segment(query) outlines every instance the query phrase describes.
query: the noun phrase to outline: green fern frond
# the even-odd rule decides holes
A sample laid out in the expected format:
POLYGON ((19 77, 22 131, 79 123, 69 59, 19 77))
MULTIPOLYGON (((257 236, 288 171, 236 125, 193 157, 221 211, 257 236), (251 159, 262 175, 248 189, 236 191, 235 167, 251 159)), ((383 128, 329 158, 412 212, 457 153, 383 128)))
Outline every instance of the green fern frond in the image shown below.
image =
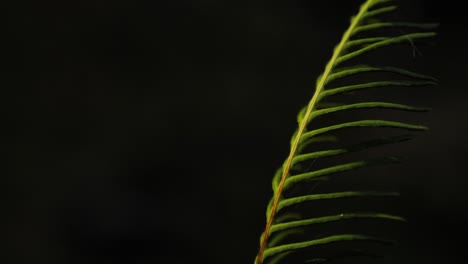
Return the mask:
MULTIPOLYGON (((357 101, 350 103, 340 103, 326 101, 331 97, 342 94, 354 92, 358 95, 362 90, 392 87, 407 87, 433 85, 437 83, 435 78, 393 66, 378 66, 357 64, 349 66, 341 66, 358 59, 365 54, 382 48, 399 44, 413 44, 414 41, 435 36, 434 32, 428 31, 436 28, 438 24, 425 24, 406 22, 387 22, 379 20, 379 16, 397 10, 397 6, 388 4, 393 0, 368 0, 361 6, 357 15, 353 17, 339 44, 335 48, 332 57, 317 81, 314 94, 307 106, 302 109, 297 116, 298 128, 291 139, 289 155, 272 180, 273 196, 268 205, 266 215, 267 221, 265 229, 260 239, 260 248, 255 261, 256 264, 269 263, 280 263, 289 254, 299 250, 348 241, 361 241, 385 243, 392 243, 387 239, 366 234, 356 233, 335 234, 322 237, 307 237, 302 228, 320 224, 361 219, 395 221, 405 221, 402 217, 384 212, 351 212, 311 217, 305 217, 294 210, 295 207, 314 201, 315 203, 328 200, 344 200, 356 197, 372 199, 398 196, 396 192, 368 191, 341 191, 325 193, 312 193, 313 190, 291 192, 294 188, 314 181, 331 180, 342 173, 367 167, 399 162, 399 158, 391 156, 343 162, 323 168, 311 170, 306 164, 320 159, 342 155, 353 152, 364 151, 379 146, 401 142, 411 139, 413 135, 404 135, 371 139, 354 145, 344 146, 340 144, 336 132, 350 128, 384 127, 409 131, 420 131, 428 129, 422 125, 383 119, 368 119, 351 121, 316 127, 314 119, 338 113, 347 113, 353 110, 366 110, 382 109, 415 112, 427 111, 430 109, 391 102, 377 101, 357 101), (393 36, 376 35, 376 31, 394 27, 411 29, 415 32, 393 36), (352 77, 377 72, 402 79, 389 78, 377 81, 366 81, 362 78, 349 78, 352 77), (314 146, 326 142, 333 143, 333 148, 318 149, 314 146), (342 83, 348 81, 346 85, 333 83, 342 83)), ((327 262, 335 258, 328 256, 312 256, 306 263, 320 263, 327 262)), ((372 256, 372 253, 355 253, 355 254, 372 256)))

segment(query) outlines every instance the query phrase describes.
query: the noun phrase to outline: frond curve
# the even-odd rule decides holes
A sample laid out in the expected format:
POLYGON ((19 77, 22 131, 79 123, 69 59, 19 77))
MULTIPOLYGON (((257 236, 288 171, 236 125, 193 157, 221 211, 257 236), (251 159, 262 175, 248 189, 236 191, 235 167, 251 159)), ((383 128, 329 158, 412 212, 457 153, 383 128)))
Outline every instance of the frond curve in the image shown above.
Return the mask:
MULTIPOLYGON (((333 54, 324 71, 318 78, 312 99, 299 113, 297 117, 298 127, 290 141, 290 152, 284 163, 277 171, 272 182, 273 196, 267 207, 265 229, 260 238, 260 248, 255 260, 255 264, 272 263, 279 263, 292 252, 313 248, 319 245, 326 245, 349 241, 360 241, 384 243, 393 243, 388 239, 372 235, 355 232, 339 234, 332 234, 320 237, 315 236, 308 238, 304 228, 315 225, 361 219, 396 221, 405 221, 402 217, 390 213, 374 211, 351 211, 311 217, 307 217, 296 211, 297 206, 326 201, 354 199, 383 199, 398 196, 396 192, 361 190, 333 191, 321 193, 314 193, 314 188, 295 188, 318 181, 331 181, 338 175, 372 166, 400 162, 399 158, 392 156, 377 157, 344 162, 340 161, 324 167, 311 169, 307 164, 324 159, 364 151, 385 145, 398 143, 411 139, 415 135, 407 134, 368 139, 357 144, 343 145, 336 135, 337 131, 360 128, 390 128, 403 131, 422 131, 428 128, 422 125, 390 120, 385 118, 354 120, 321 126, 316 126, 316 119, 322 119, 337 113, 345 114, 354 110, 369 111, 384 109, 391 111, 424 112, 430 109, 393 102, 365 100, 359 100, 359 95, 363 90, 387 88, 391 89, 435 85, 437 80, 432 77, 417 73, 395 66, 385 66, 356 64, 363 55, 386 47, 403 44, 413 45, 413 42, 433 37, 436 33, 432 31, 438 24, 424 24, 408 22, 380 21, 379 16, 396 11, 398 7, 392 4, 393 0, 367 0, 360 8, 358 14, 352 17, 349 27, 334 50, 333 54), (353 93, 355 101, 350 103, 330 102, 329 98, 348 93, 353 93), (394 36, 377 33, 382 30, 402 27, 415 31, 394 36), (355 78, 359 75, 378 73, 382 76, 389 76, 379 80, 370 81, 365 78, 355 78), (325 149, 316 146, 325 143, 329 143, 325 149)), ((334 257, 312 256, 306 263, 320 263, 327 262, 334 257)), ((357 253, 350 249, 355 254, 372 256, 372 253, 357 253)))

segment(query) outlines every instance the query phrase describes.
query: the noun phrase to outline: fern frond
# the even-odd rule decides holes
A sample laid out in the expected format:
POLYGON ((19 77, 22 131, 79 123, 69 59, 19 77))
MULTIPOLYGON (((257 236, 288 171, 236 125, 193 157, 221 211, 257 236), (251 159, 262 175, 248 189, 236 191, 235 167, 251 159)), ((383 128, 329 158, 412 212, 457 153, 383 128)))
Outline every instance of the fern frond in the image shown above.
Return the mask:
MULTIPOLYGON (((269 263, 279 263, 289 254, 298 250, 347 241, 364 241, 386 243, 392 243, 388 239, 366 234, 357 233, 335 234, 322 237, 307 238, 302 229, 312 225, 362 219, 396 221, 404 221, 403 217, 383 212, 352 212, 310 217, 304 217, 293 210, 297 206, 312 202, 316 203, 327 200, 344 200, 358 197, 372 199, 398 196, 396 192, 370 191, 340 191, 325 193, 312 193, 313 190, 290 192, 296 187, 312 181, 330 180, 345 172, 386 164, 400 162, 398 157, 382 157, 337 163, 324 168, 311 169, 303 164, 321 159, 342 155, 353 152, 362 151, 388 144, 393 144, 411 139, 413 135, 407 135, 378 138, 347 146, 341 146, 335 133, 341 130, 353 128, 386 127, 400 130, 415 131, 427 130, 425 126, 393 120, 381 119, 357 120, 344 122, 317 127, 314 120, 336 113, 346 113, 356 110, 368 110, 382 109, 415 112, 429 111, 428 108, 411 106, 394 102, 376 101, 361 101, 341 103, 327 101, 330 97, 341 94, 354 92, 358 95, 362 90, 395 87, 408 87, 432 85, 436 84, 435 78, 393 66, 379 66, 356 64, 350 64, 366 54, 386 47, 401 44, 411 44, 415 41, 433 37, 436 33, 429 31, 435 28, 438 24, 424 24, 408 22, 387 22, 379 20, 379 16, 397 10, 397 6, 388 4, 393 0, 367 0, 360 8, 358 14, 351 19, 350 25, 334 50, 332 57, 317 81, 314 94, 307 106, 301 109, 297 117, 298 127, 290 141, 290 152, 284 163, 275 175, 272 182, 273 196, 268 205, 266 214, 267 220, 265 229, 260 239, 260 248, 255 260, 256 264, 269 263), (376 35, 377 30, 400 27, 408 28, 415 32, 393 36, 376 35), (379 81, 367 81, 362 78, 349 78, 355 76, 377 72, 390 76, 379 81), (325 149, 318 149, 316 144, 329 143, 325 149), (401 78, 396 80, 389 75, 401 78), (350 65, 342 67, 346 63, 350 65)), ((327 262, 334 257, 315 256, 305 263, 318 263, 327 262)), ((360 255, 373 255, 368 252, 360 255)))

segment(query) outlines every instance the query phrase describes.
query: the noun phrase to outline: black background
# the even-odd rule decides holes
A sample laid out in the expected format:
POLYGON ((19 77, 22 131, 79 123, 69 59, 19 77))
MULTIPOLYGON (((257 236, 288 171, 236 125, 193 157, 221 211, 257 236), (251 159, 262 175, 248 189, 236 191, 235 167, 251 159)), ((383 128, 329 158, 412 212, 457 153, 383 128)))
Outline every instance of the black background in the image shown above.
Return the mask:
MULTIPOLYGON (((86 1, 12 1, 4 6, 7 28, 3 32, 3 83, 6 132, 3 147, 8 156, 6 184, 7 204, 4 211, 7 246, 6 263, 253 263, 264 222, 264 209, 271 194, 270 179, 287 154, 289 139, 296 126, 296 113, 311 98, 316 77, 320 73, 361 1, 316 1, 294 0, 281 2, 261 0, 127 1, 86 1)), ((399 230, 402 242, 386 260, 390 263, 448 263, 464 258, 467 212, 466 178, 462 171, 467 145, 465 116, 467 61, 464 14, 454 1, 412 1, 401 2, 401 17, 420 22, 436 21, 441 23, 435 46, 422 46, 415 56, 410 46, 400 54, 419 71, 436 76, 440 81, 439 87, 426 89, 412 98, 401 97, 410 102, 431 106, 434 110, 417 121, 432 127, 429 131, 402 149, 411 160, 391 170, 398 175, 393 184, 404 194, 401 210, 410 222, 399 230)), ((382 53, 382 60, 391 61, 394 55, 382 53)))

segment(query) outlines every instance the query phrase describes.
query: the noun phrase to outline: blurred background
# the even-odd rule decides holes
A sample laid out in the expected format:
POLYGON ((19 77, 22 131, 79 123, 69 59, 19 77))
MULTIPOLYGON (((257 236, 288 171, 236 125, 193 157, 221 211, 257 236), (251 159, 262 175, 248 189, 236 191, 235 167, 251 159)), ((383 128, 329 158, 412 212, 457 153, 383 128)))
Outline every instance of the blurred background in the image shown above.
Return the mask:
MULTIPOLYGON (((4 4, 7 29, 3 31, 3 84, 6 128, 2 146, 7 154, 5 225, 6 250, 3 263, 43 263, 56 264, 101 263, 253 263, 265 221, 264 211, 271 194, 271 178, 288 153, 289 140, 296 127, 296 114, 311 98, 315 81, 362 1, 305 1, 228 0, 84 1, 10 1, 4 4)), ((465 116, 467 63, 466 16, 453 2, 402 0, 398 17, 413 21, 442 23, 435 44, 401 48, 399 54, 410 68, 435 76, 441 81, 439 86, 420 90, 409 98, 403 89, 399 95, 403 101, 432 107, 433 111, 426 115, 417 115, 417 122, 430 126, 431 130, 400 148, 409 161, 386 171, 394 176, 391 187, 403 193, 398 209, 410 222, 395 229, 401 242, 384 261, 391 263, 448 263, 464 258, 463 239, 467 234, 468 207, 467 180, 462 171, 467 144, 468 127, 465 116)), ((397 56, 389 51, 380 54, 382 61, 391 63, 397 56)))

